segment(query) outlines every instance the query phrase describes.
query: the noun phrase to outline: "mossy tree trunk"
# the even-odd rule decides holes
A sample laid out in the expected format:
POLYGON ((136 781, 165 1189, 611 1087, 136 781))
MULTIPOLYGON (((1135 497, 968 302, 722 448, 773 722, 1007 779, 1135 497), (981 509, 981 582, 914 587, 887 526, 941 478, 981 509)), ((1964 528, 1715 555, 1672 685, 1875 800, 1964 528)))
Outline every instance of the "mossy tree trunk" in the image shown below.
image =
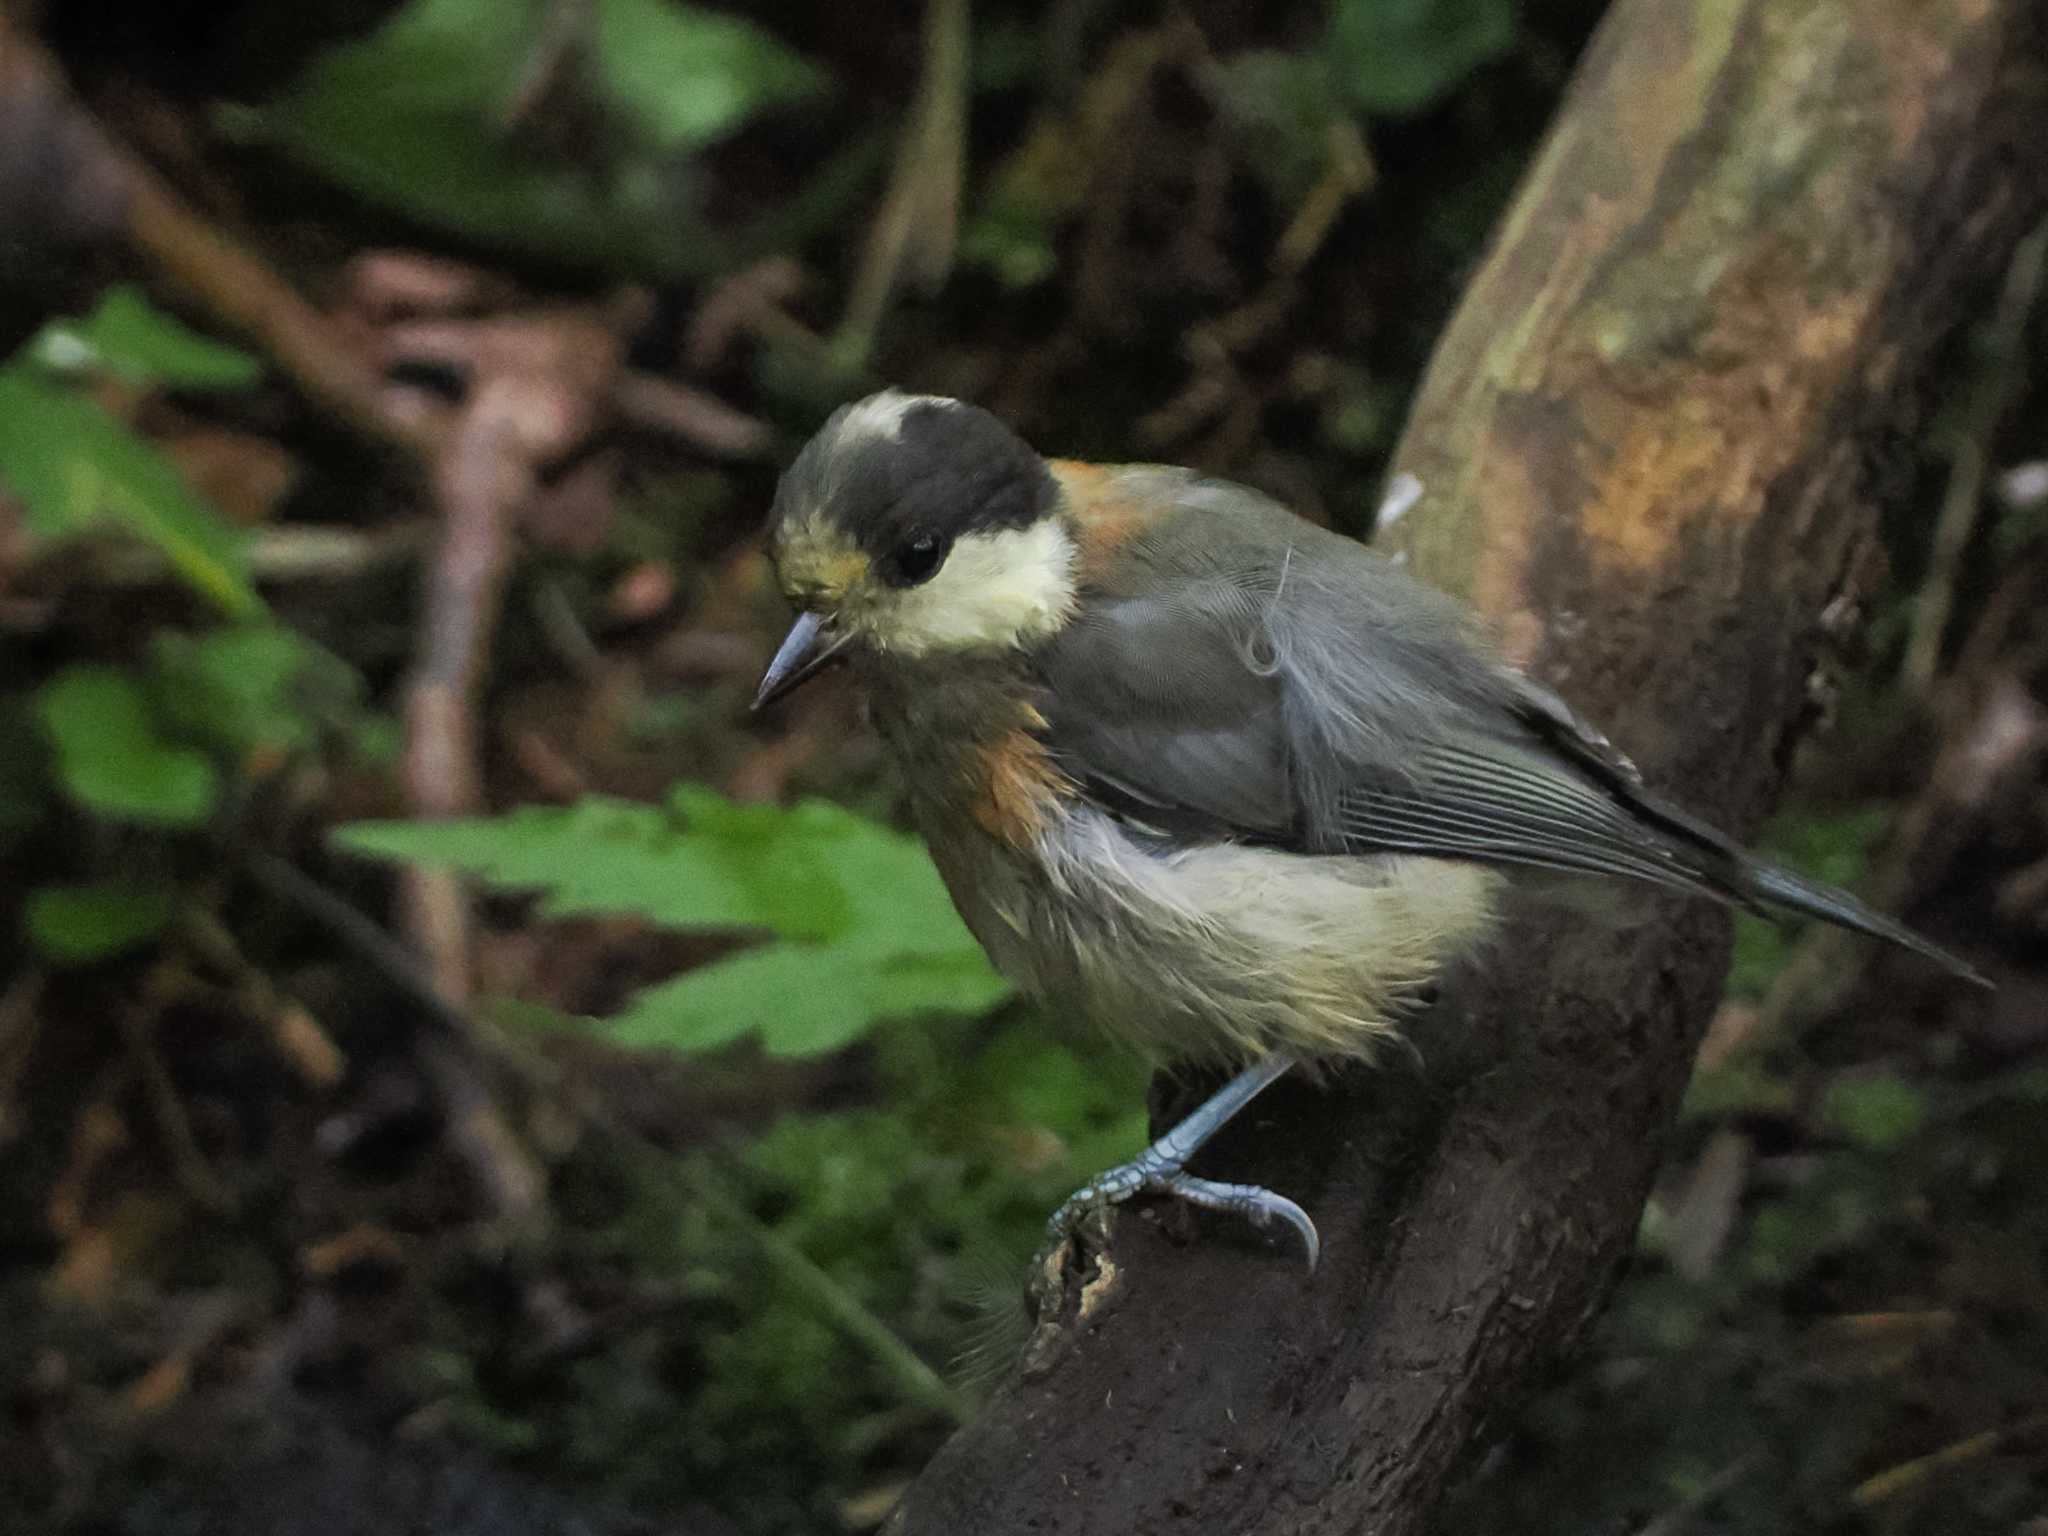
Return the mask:
MULTIPOLYGON (((1879 466, 1940 395, 1937 361, 2048 200, 2048 28, 2037 0, 1618 0, 1590 47, 1558 118, 1439 347, 1399 456, 1428 494, 1386 541, 1491 616, 1508 648, 1635 755, 1652 784, 1738 831, 1752 829, 1777 790, 1835 626, 1852 622, 1869 582, 1879 466)), ((1653 919, 1620 933, 1555 909, 1520 920, 1480 974, 1417 1027, 1427 1069, 1396 1064, 1328 1091, 1277 1089, 1203 1167, 1303 1197, 1327 1240, 1319 1276, 1206 1220, 1199 1241, 1127 1212, 1091 1282, 1074 1286, 1027 1373, 936 1457, 891 1524, 902 1534, 1422 1532, 1465 1455, 1596 1312, 1625 1253, 1727 958, 1727 921, 1699 904, 1644 896, 1653 919)))

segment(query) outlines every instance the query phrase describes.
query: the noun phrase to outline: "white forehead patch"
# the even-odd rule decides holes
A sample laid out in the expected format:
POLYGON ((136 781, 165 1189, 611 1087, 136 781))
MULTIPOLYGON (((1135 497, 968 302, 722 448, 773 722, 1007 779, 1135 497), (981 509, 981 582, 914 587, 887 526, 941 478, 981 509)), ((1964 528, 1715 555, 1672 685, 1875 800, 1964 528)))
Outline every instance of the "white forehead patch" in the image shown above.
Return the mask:
POLYGON ((980 649, 1004 649, 1051 636, 1070 618, 1076 599, 1074 543, 1057 518, 1044 517, 1023 528, 970 533, 959 538, 936 574, 925 584, 880 596, 865 624, 878 647, 911 655, 980 649))
POLYGON ((958 406, 959 402, 948 397, 911 394, 892 388, 870 396, 848 407, 838 426, 837 435, 841 443, 868 440, 894 441, 900 436, 903 420, 912 409, 922 406, 950 409, 958 406))

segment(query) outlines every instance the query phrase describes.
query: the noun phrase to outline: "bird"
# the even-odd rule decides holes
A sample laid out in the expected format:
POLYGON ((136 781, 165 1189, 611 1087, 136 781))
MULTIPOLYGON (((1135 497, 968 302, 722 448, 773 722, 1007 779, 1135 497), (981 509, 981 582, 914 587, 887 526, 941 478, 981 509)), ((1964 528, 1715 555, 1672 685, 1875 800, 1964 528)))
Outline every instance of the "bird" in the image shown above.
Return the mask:
POLYGON ((1092 1209, 1150 1191, 1295 1232, 1313 1271, 1321 1239, 1308 1212, 1284 1193, 1190 1174, 1192 1156, 1255 1097, 1295 1067, 1375 1059, 1447 968, 1482 951, 1518 885, 1628 880, 1754 909, 1798 912, 1901 946, 1974 983, 1983 980, 1961 959, 1845 892, 1753 857, 1714 827, 1652 793, 1633 764, 1554 692, 1501 658, 1475 614, 1365 545, 1309 521, 1258 491, 1182 467, 1050 459, 976 404, 890 389, 837 409, 780 478, 768 521, 767 554, 797 618, 760 680, 756 709, 843 663, 863 687, 872 724, 901 774, 909 811, 963 919, 998 970, 1059 1017, 1091 1026, 1157 1061, 1235 1074, 1137 1157, 1094 1178, 1053 1214, 1056 1235, 1092 1209))

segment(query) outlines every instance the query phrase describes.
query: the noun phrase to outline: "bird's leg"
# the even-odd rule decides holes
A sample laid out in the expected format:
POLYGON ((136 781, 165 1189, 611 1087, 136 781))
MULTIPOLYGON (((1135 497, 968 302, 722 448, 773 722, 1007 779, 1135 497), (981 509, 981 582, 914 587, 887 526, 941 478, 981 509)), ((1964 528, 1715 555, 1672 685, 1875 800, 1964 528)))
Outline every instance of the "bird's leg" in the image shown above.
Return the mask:
POLYGON ((1277 1053, 1264 1058, 1235 1077, 1132 1160, 1108 1170, 1072 1195, 1055 1213, 1050 1224, 1055 1241, 1068 1235, 1091 1211, 1147 1191, 1173 1195, 1198 1206, 1238 1214, 1261 1228, 1281 1220, 1300 1236, 1311 1272, 1318 1262, 1320 1245, 1315 1225, 1299 1203, 1259 1186, 1217 1182, 1187 1174, 1185 1164, 1250 1102, 1295 1065, 1294 1057, 1277 1053))

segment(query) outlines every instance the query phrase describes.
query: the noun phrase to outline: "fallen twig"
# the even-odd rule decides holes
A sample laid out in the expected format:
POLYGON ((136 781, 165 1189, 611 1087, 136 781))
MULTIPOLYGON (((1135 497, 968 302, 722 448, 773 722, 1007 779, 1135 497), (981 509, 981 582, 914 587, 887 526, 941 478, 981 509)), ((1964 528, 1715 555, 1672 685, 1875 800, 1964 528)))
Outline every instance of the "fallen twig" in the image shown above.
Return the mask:
POLYGON ((24 220, 33 212, 58 230, 121 235, 165 277, 197 298, 215 319, 259 347, 310 398, 366 436, 423 457, 433 453, 445 427, 429 415, 400 416, 387 408, 381 379, 367 358, 262 259, 195 212, 147 163, 105 131, 71 92, 55 59, 20 26, 0 14, 0 159, 0 163, 47 168, 38 185, 1 180, 8 220, 19 228, 38 227, 24 220), (26 142, 31 129, 53 148, 26 142))
POLYGON ((2048 1418, 2036 1417, 2004 1429, 1987 1430, 1948 1444, 1930 1453, 1893 1466, 1864 1480, 1850 1494, 1851 1503, 1860 1508, 1869 1509, 1920 1489, 1939 1474, 1993 1455, 2014 1441, 2038 1434, 2048 1427, 2048 1418))
MULTIPOLYGON (((971 1416, 970 1404, 886 1326, 802 1250, 759 1220, 713 1173, 701 1172, 690 1178, 690 1190, 716 1217, 746 1235, 774 1275, 790 1285, 866 1353, 896 1382, 906 1399, 957 1424, 971 1416)), ((450 1048, 470 1033, 470 1020, 442 995, 411 954, 361 912, 287 862, 265 853, 245 856, 242 866, 264 889, 315 917, 405 996, 418 1004, 433 1027, 432 1044, 440 1060, 455 1054, 450 1048)), ((603 1128, 637 1157, 659 1163, 666 1177, 682 1177, 683 1171, 671 1156, 641 1134, 608 1118, 603 1128)), ((470 1128, 480 1150, 507 1156, 513 1168, 524 1149, 499 1142, 486 1121, 470 1128)))
POLYGON ((830 345, 841 365, 856 370, 865 364, 892 292, 904 278, 934 288, 950 270, 954 255, 965 154, 966 108, 969 83, 969 0, 926 0, 920 81, 906 118, 895 164, 842 319, 830 345))
MULTIPOLYGON (((407 735, 404 774, 413 809, 422 818, 450 817, 476 811, 481 803, 473 701, 483 676, 511 550, 509 522, 533 488, 536 473, 523 444, 523 391, 511 381, 491 380, 479 387, 433 477, 443 510, 440 539, 430 567, 421 617, 419 655, 404 692, 407 735)), ((436 990, 459 1009, 469 1001, 471 940, 469 907, 459 876, 448 870, 413 866, 405 875, 406 926, 428 962, 436 990)))
POLYGON ((309 1088, 323 1092, 337 1087, 347 1072, 347 1059, 333 1039, 302 1003, 281 991, 264 971, 243 954, 238 942, 209 907, 194 903, 179 924, 184 941, 200 959, 223 974, 237 1006, 261 1026, 275 1053, 309 1088))
POLYGON ((474 1026, 465 1010, 440 992, 417 958, 363 913, 282 858, 259 852, 244 852, 237 862, 258 886, 318 921, 419 1009, 428 1029, 422 1032, 421 1055, 448 1124, 452 1144, 488 1194, 497 1213, 520 1222, 534 1217, 545 1193, 545 1179, 537 1163, 509 1128, 482 1080, 474 1026))
POLYGON ((765 423, 734 408, 708 393, 650 373, 628 370, 619 377, 613 400, 619 419, 631 425, 677 438, 713 457, 742 460, 763 457, 772 443, 772 433, 765 423))
POLYGON ((236 1203, 233 1192, 208 1161, 195 1136, 181 1096, 157 1045, 156 1032, 162 1010, 155 996, 148 996, 140 1003, 120 1010, 120 1027, 170 1161, 177 1184, 188 1198, 207 1210, 219 1213, 231 1211, 236 1203))
POLYGON ((1694 1525, 1699 1515, 1715 1500, 1731 1490, 1758 1467, 1763 1458, 1760 1452, 1750 1452, 1738 1458, 1701 1483, 1677 1505, 1647 1522, 1637 1531, 1637 1536, 1680 1536, 1694 1525))

